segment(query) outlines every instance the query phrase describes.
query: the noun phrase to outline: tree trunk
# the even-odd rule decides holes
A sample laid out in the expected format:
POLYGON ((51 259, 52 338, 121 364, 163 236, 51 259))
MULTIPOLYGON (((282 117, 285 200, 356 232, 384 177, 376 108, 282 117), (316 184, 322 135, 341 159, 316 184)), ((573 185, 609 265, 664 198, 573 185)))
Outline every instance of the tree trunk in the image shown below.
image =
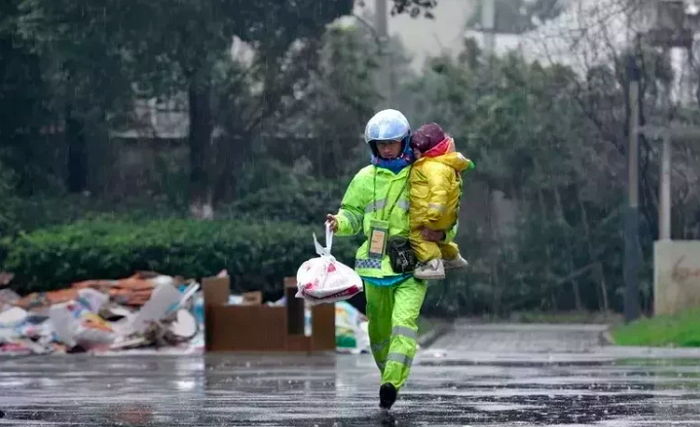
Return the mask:
POLYGON ((596 280, 600 286, 599 295, 599 308, 603 311, 606 316, 609 310, 609 304, 607 294, 607 286, 603 270, 602 269, 602 265, 596 257, 593 249, 591 233, 586 210, 580 195, 580 189, 577 185, 576 190, 576 195, 580 211, 585 234, 590 261, 596 263, 596 267, 594 273, 596 280))
POLYGON ((491 314, 496 315, 501 314, 502 306, 502 293, 501 284, 499 280, 499 264, 498 259, 501 251, 502 241, 493 220, 493 214, 494 208, 492 202, 493 191, 489 185, 486 192, 486 199, 487 225, 489 232, 489 237, 492 243, 490 250, 489 263, 490 273, 489 277, 491 288, 491 314))
POLYGON ((237 197, 236 190, 239 178, 241 168, 249 157, 253 146, 253 136, 250 134, 235 134, 231 132, 223 138, 218 138, 215 145, 215 151, 216 175, 213 179, 214 196, 216 200, 232 201, 237 197))
MULTIPOLYGON (((552 252, 548 241, 545 244, 546 265, 549 270, 545 270, 546 280, 542 282, 544 283, 545 289, 540 288, 542 293, 545 294, 550 293, 552 304, 555 311, 558 311, 558 300, 554 292, 549 292, 548 288, 556 275, 552 270, 554 265, 552 261, 552 252)), ((540 188, 537 192, 541 218, 548 218, 547 211, 545 205, 543 190, 540 188)))
MULTIPOLYGON (((564 230, 561 231, 565 233, 570 227, 565 217, 559 187, 556 187, 554 192, 557 210, 558 221, 564 230)), ((566 258, 569 274, 573 274, 575 267, 573 257, 573 248, 567 234, 563 234, 563 238, 566 249, 566 258)), ((579 285, 576 279, 572 278, 570 282, 573 291, 575 307, 577 311, 583 311, 583 305, 579 285)))
POLYGON ((193 78, 188 89, 189 115, 189 136, 188 134, 190 169, 190 212, 194 217, 202 219, 211 219, 213 215, 211 179, 211 170, 213 163, 211 157, 212 149, 212 138, 213 128, 210 99, 211 95, 211 88, 208 82, 201 83, 193 78))
POLYGON ((83 121, 73 116, 69 107, 66 118, 66 131, 65 136, 68 148, 66 185, 69 192, 74 193, 79 193, 85 191, 87 184, 88 169, 87 158, 87 148, 85 138, 85 127, 83 121))

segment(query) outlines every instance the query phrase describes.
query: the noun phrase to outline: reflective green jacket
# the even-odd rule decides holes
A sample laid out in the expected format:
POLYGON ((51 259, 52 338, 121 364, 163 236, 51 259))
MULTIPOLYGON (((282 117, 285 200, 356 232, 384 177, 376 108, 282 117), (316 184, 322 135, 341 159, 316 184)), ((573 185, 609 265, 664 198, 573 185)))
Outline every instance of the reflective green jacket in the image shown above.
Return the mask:
POLYGON ((411 167, 405 167, 396 174, 387 169, 370 165, 360 170, 355 176, 347 189, 337 216, 338 220, 338 230, 337 235, 342 236, 354 235, 360 232, 364 234, 365 240, 356 253, 355 269, 360 276, 381 278, 398 274, 391 269, 388 255, 384 256, 382 260, 368 258, 368 242, 370 231, 370 223, 373 218, 389 221, 389 236, 395 236, 399 235, 407 237, 409 232, 408 210, 409 206, 407 181, 411 167), (391 206, 395 205, 392 211, 391 206))

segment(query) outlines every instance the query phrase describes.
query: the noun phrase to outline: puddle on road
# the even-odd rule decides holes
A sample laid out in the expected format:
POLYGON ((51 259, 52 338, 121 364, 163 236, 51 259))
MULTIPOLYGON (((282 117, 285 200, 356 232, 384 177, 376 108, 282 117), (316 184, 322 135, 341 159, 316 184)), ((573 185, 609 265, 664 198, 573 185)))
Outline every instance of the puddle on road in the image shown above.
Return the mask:
POLYGON ((376 375, 362 358, 287 359, 217 358, 202 361, 165 359, 148 361, 137 358, 132 365, 127 360, 83 359, 81 363, 67 363, 65 367, 28 361, 16 364, 4 364, 0 380, 5 415, 0 424, 161 426, 194 425, 438 425, 554 425, 603 423, 607 425, 662 425, 700 419, 700 360, 665 360, 629 359, 580 363, 474 363, 450 360, 417 364, 410 385, 404 391, 389 418, 377 409, 376 375), (90 373, 86 378, 78 375, 80 368, 90 373))

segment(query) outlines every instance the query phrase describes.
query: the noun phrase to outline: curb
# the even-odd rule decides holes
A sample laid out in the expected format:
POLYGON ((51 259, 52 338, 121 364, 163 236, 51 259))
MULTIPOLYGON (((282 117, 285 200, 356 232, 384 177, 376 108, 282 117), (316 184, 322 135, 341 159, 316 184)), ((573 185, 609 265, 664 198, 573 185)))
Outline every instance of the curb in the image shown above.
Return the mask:
POLYGON ((615 346, 616 344, 612 336, 611 332, 611 328, 609 325, 608 328, 601 332, 599 336, 599 340, 601 345, 606 346, 615 346))
POLYGON ((435 327, 433 330, 426 334, 419 337, 417 341, 420 348, 424 349, 430 347, 435 341, 449 332, 453 329, 453 322, 448 322, 450 323, 441 324, 435 327))
POLYGON ((618 344, 615 344, 615 340, 612 335, 612 325, 608 325, 608 327, 604 329, 606 330, 600 332, 598 336, 598 340, 601 346, 615 346, 618 344))

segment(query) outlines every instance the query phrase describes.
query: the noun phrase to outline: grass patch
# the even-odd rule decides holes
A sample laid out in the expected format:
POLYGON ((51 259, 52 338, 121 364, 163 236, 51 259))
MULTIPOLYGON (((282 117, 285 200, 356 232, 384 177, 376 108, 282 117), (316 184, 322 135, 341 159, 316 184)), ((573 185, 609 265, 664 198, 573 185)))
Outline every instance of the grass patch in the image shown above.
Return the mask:
POLYGON ((700 347, 700 308, 694 308, 675 315, 665 315, 642 319, 629 324, 619 326, 613 330, 612 335, 614 342, 619 345, 642 346, 692 347, 700 347))

